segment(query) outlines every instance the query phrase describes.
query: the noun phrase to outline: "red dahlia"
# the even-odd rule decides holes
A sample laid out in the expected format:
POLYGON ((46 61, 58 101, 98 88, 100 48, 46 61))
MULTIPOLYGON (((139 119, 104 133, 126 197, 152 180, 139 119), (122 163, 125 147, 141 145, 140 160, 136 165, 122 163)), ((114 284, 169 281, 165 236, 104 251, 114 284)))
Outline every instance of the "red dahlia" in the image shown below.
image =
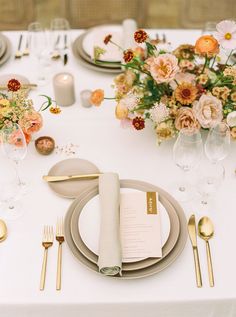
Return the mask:
POLYGON ((133 58, 134 56, 134 54, 132 50, 129 49, 125 51, 123 55, 123 58, 126 63, 130 62, 133 58))
POLYGON ((140 29, 141 30, 137 30, 134 34, 134 38, 137 43, 142 43, 146 41, 148 36, 146 32, 144 30, 140 29))
POLYGON ((112 35, 110 34, 108 35, 104 38, 104 44, 107 45, 110 41, 112 37, 112 35))
POLYGON ((21 87, 21 85, 19 81, 15 79, 11 79, 11 81, 10 79, 7 85, 9 91, 13 91, 14 92, 18 91, 21 87))
POLYGON ((145 128, 145 120, 141 117, 136 117, 132 120, 132 124, 136 130, 141 130, 145 128))

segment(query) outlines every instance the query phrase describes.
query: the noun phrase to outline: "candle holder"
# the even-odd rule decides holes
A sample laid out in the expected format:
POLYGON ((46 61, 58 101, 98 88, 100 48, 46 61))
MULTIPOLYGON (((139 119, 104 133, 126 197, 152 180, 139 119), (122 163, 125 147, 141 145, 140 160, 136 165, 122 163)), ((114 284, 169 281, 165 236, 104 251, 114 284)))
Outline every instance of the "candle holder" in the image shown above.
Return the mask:
POLYGON ((35 141, 35 145, 37 152, 43 155, 48 155, 52 153, 55 147, 55 143, 54 139, 48 136, 44 136, 37 138, 35 141))
POLYGON ((54 76, 53 81, 54 92, 55 98, 56 101, 59 106, 64 106, 64 107, 73 105, 75 102, 74 80, 74 78, 72 74, 68 73, 59 73, 54 76))

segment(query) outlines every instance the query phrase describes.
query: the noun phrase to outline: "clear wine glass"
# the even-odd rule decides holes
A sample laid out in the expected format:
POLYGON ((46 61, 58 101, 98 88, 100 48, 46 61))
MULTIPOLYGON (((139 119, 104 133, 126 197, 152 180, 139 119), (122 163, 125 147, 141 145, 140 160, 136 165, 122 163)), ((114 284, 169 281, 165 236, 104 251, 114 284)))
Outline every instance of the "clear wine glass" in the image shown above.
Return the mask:
MULTIPOLYGON (((185 179, 186 179, 186 173, 190 171, 196 167, 200 161, 202 157, 203 149, 203 145, 200 131, 191 131, 188 129, 182 129, 179 133, 173 149, 173 156, 175 164, 184 172, 185 179)), ((185 180, 178 187, 176 195, 179 201, 186 201, 192 198, 192 186, 185 180)))
POLYGON ((209 161, 205 161, 198 167, 197 171, 196 188, 198 192, 201 196, 201 204, 203 205, 207 205, 209 200, 217 191, 221 185, 223 181, 225 176, 225 172, 224 167, 220 164, 219 163, 213 164, 208 160, 209 161))
POLYGON ((41 23, 37 22, 32 22, 34 23, 29 24, 28 29, 29 45, 30 51, 32 54, 37 60, 38 71, 37 74, 37 81, 38 85, 45 85, 47 82, 47 75, 45 70, 50 66, 49 58, 47 55, 47 39, 45 31, 42 26, 41 23))
POLYGON ((22 130, 18 124, 15 123, 8 126, 3 127, 1 131, 2 148, 7 158, 13 162, 15 167, 16 175, 16 180, 8 179, 5 181, 1 180, 1 187, 0 200, 9 206, 7 209, 13 211, 8 215, 12 218, 17 218, 20 214, 19 209, 17 212, 15 206, 15 201, 19 200, 19 199, 23 192, 25 184, 21 179, 19 175, 19 162, 23 160, 27 153, 27 147, 26 140, 24 134, 22 130))
POLYGON ((68 49, 69 41, 69 34, 70 26, 68 21, 64 18, 55 18, 51 20, 50 30, 51 28, 51 43, 53 52, 52 55, 52 59, 56 60, 60 58, 63 54, 65 54, 68 49))
POLYGON ((215 31, 216 33, 216 28, 217 22, 215 21, 207 21, 204 25, 203 29, 202 30, 202 35, 214 35, 215 31))
POLYGON ((223 122, 221 122, 218 124, 209 131, 205 145, 205 152, 208 159, 214 164, 222 160, 228 155, 230 147, 230 130, 227 124, 223 122))

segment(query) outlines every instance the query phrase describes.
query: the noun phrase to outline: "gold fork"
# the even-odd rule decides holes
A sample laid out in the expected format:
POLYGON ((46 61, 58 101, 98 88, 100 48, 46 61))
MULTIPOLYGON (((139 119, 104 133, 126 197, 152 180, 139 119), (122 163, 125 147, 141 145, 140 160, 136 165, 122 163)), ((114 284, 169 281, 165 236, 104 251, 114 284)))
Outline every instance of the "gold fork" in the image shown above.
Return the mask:
POLYGON ((56 231, 56 239, 58 242, 59 243, 58 248, 58 252, 57 267, 57 271, 56 286, 56 290, 60 290, 61 288, 61 276, 62 258, 62 244, 65 240, 64 235, 64 223, 63 218, 61 218, 57 220, 56 231))
POLYGON ((43 235, 43 239, 42 244, 44 248, 44 254, 42 266, 40 282, 40 290, 44 290, 46 274, 47 261, 48 249, 50 247, 53 245, 53 227, 51 226, 44 226, 43 235))

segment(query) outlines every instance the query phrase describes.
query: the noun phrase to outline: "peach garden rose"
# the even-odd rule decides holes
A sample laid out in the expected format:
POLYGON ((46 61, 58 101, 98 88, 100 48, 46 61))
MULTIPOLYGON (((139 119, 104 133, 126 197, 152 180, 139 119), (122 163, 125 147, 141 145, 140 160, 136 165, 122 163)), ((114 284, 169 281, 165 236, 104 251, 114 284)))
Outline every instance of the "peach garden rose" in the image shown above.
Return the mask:
POLYGON ((175 126, 177 130, 185 129, 185 128, 190 130, 192 131, 196 131, 200 129, 200 125, 197 119, 194 114, 193 109, 188 107, 183 107, 178 110, 175 122, 175 126))

